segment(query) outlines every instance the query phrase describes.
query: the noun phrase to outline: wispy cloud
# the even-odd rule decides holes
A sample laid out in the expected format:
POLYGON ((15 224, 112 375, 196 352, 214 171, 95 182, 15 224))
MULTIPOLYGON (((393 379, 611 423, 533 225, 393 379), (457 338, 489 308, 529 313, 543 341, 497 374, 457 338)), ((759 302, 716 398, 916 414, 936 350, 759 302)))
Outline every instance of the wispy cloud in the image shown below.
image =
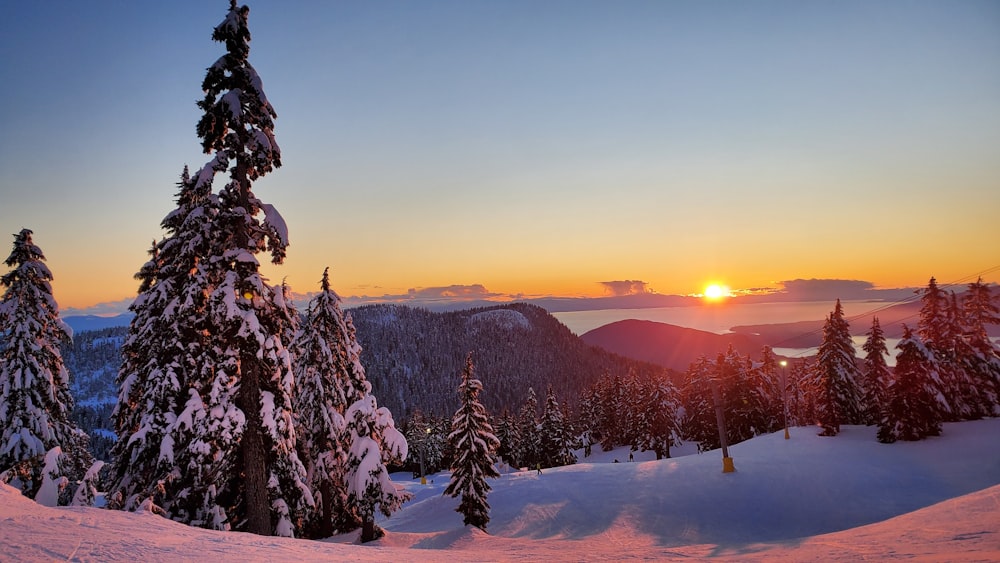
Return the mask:
POLYGON ((653 293, 646 282, 638 280, 621 280, 619 281, 602 281, 598 283, 604 287, 607 293, 615 297, 653 293))
POLYGON ((878 288, 871 281, 839 279, 796 279, 777 282, 777 288, 756 288, 749 290, 737 290, 733 293, 745 295, 747 299, 759 302, 779 301, 784 302, 811 301, 862 300, 895 301, 912 297, 915 288, 878 288))
POLYGON ((376 303, 395 303, 427 307, 441 307, 475 306, 515 300, 520 296, 499 293, 490 291, 482 284, 476 284, 464 285, 457 284, 447 286, 418 288, 411 288, 404 294, 383 294, 379 296, 359 295, 353 295, 343 299, 348 306, 376 303))

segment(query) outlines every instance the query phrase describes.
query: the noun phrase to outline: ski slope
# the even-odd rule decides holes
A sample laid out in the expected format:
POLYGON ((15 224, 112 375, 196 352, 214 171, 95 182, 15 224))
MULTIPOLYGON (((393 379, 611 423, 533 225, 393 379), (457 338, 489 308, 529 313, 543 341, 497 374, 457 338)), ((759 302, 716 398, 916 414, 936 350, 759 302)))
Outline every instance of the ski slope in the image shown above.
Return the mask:
MULTIPOLYGON (((196 560, 233 561, 350 559, 354 561, 589 561, 641 559, 680 560, 715 557, 729 561, 841 561, 915 559, 961 561, 1000 560, 1000 419, 946 424, 943 436, 919 442, 886 445, 876 442, 874 427, 848 426, 835 438, 818 437, 814 428, 793 428, 790 441, 780 433, 759 437, 730 448, 737 472, 723 475, 719 451, 654 461, 649 453, 635 453, 635 462, 627 463, 628 451, 600 452, 573 466, 535 471, 510 471, 492 482, 490 534, 462 526, 456 500, 441 496, 449 476, 437 473, 426 486, 399 473, 393 478, 416 495, 401 511, 380 523, 388 533, 379 542, 356 546, 354 534, 318 541, 262 537, 189 528, 150 514, 130 514, 92 508, 42 508, 7 486, 0 487, 0 560, 134 561, 196 560)), ((677 454, 692 452, 687 444, 677 454)))

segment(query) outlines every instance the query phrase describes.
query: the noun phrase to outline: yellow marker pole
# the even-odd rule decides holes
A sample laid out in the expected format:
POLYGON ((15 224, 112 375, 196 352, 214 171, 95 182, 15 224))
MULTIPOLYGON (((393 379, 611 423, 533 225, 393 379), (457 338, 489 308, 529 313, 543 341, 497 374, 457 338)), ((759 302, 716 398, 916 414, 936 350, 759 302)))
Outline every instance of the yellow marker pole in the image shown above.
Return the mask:
POLYGON ((723 455, 723 473, 730 473, 735 472, 735 467, 732 458, 729 456, 723 407, 721 403, 717 382, 713 379, 711 384, 712 386, 713 398, 715 405, 716 414, 720 437, 720 441, 723 455))
POLYGON ((723 456, 723 473, 730 473, 735 472, 735 468, 733 460, 731 457, 727 457, 723 456))

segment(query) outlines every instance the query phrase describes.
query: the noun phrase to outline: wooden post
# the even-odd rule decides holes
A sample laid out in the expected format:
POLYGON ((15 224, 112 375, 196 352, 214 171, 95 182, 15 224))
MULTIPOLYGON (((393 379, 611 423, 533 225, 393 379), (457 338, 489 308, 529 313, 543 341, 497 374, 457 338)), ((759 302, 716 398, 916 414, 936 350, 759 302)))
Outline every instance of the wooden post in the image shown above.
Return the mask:
POLYGON ((787 404, 787 375, 786 371, 788 362, 785 360, 781 360, 780 364, 782 372, 781 384, 782 388, 783 417, 784 433, 784 439, 788 440, 790 437, 787 419, 787 413, 788 409, 787 404))
POLYGON ((724 409, 720 398, 720 394, 717 381, 713 378, 711 384, 718 426, 723 457, 723 473, 728 473, 735 472, 733 460, 729 455, 724 413, 724 409))

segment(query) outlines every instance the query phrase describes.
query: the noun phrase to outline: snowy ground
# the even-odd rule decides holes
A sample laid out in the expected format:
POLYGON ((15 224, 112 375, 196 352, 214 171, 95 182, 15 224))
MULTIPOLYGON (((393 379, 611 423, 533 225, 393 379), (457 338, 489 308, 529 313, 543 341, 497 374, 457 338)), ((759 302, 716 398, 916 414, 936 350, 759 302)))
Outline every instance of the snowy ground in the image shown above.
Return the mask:
MULTIPOLYGON (((909 559, 961 561, 1000 561, 1000 419, 945 425, 945 436, 915 443, 878 444, 872 427, 849 427, 837 438, 820 438, 812 428, 793 428, 791 441, 779 433, 761 437, 730 448, 738 472, 724 475, 718 451, 651 462, 649 453, 637 453, 635 463, 627 462, 628 450, 599 453, 574 466, 536 471, 511 472, 492 482, 490 535, 462 527, 456 499, 441 497, 448 475, 438 473, 426 487, 401 474, 393 477, 415 493, 415 499, 383 524, 387 537, 366 546, 352 545, 353 536, 323 541, 292 540, 194 529, 151 515, 73 508, 49 509, 27 500, 8 487, 0 486, 0 561, 53 560, 199 560, 234 561, 348 559, 356 561, 455 561, 681 559, 716 557, 723 560, 772 561, 843 561, 909 559)), ((691 453, 687 445, 675 454, 691 453)))

